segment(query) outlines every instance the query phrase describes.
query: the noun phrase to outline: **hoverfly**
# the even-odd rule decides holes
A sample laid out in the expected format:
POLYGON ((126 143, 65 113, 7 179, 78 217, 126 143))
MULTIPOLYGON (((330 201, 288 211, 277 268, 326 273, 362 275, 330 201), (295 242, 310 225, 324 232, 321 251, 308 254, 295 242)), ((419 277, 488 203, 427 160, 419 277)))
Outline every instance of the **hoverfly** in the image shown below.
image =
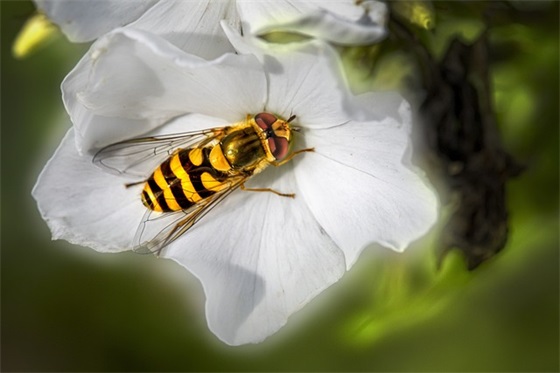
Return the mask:
POLYGON ((250 177, 260 172, 270 165, 279 166, 286 163, 299 153, 313 151, 312 147, 291 152, 292 134, 300 130, 289 125, 295 118, 295 114, 286 121, 268 112, 262 112, 254 116, 248 115, 246 120, 229 126, 162 136, 137 138, 113 144, 101 149, 93 158, 94 164, 120 174, 138 174, 138 169, 150 167, 151 175, 142 175, 145 180, 125 185, 128 187, 143 183, 143 188, 139 198, 147 209, 134 238, 134 251, 160 254, 164 248, 187 231, 206 214, 237 188, 247 191, 271 192, 280 196, 293 198, 294 194, 282 193, 269 188, 247 189, 244 184, 250 177))

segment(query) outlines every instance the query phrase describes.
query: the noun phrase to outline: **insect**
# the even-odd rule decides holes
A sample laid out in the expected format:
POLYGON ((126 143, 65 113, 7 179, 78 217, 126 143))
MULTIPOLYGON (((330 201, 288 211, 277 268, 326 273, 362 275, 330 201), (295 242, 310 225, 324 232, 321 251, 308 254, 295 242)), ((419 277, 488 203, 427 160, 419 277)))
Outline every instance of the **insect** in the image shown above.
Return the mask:
POLYGON ((115 173, 145 177, 142 181, 126 184, 126 188, 143 183, 143 188, 139 197, 147 210, 139 226, 134 239, 134 251, 160 254, 164 248, 183 234, 220 202, 238 188, 246 191, 275 193, 280 196, 295 198, 294 194, 281 192, 268 188, 246 188, 244 182, 270 165, 277 166, 283 165, 299 153, 315 151, 311 148, 291 151, 293 133, 300 130, 296 127, 292 127, 290 123, 296 118, 294 114, 287 121, 265 111, 229 126, 162 136, 137 138, 112 144, 100 150, 92 160, 95 164, 115 173))

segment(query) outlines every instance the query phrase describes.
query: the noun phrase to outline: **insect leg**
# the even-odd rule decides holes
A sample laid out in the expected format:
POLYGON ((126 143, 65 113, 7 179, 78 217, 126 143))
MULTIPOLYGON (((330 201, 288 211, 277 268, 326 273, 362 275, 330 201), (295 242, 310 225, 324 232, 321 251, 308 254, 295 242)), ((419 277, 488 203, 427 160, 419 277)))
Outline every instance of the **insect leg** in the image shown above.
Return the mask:
POLYGON ((257 192, 270 192, 283 197, 295 198, 295 194, 293 193, 282 193, 270 188, 246 188, 243 182, 240 186, 240 189, 244 191, 257 192))
POLYGON ((146 180, 143 180, 143 181, 128 183, 125 184, 125 188, 127 188, 137 185, 141 184, 146 183, 146 180))
POLYGON ((284 159, 282 161, 278 162, 276 161, 270 163, 275 166, 280 166, 288 162, 298 154, 306 152, 313 152, 316 150, 313 148, 307 148, 299 150, 295 152, 294 152, 284 159))
MULTIPOLYGON (((283 197, 295 198, 295 193, 282 193, 270 188, 246 188, 242 183, 239 188, 244 191, 261 192, 270 192, 283 197)), ((314 152, 314 148, 305 148, 307 149, 302 149, 295 152, 291 154, 285 159, 279 162, 275 161, 270 163, 275 166, 280 166, 286 163, 292 159, 296 155, 305 152, 314 152)))

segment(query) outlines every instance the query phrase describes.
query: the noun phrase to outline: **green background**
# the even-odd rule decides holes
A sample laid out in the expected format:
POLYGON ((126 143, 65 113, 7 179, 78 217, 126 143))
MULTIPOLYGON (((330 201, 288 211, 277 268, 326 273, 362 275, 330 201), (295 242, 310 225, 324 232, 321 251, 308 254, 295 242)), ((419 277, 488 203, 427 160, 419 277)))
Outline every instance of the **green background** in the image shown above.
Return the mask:
MULTIPOLYGON (((450 255, 441 271, 435 271, 433 248, 439 229, 400 255, 378 247, 368 249, 346 276, 289 319, 287 326, 261 344, 236 347, 225 346, 208 331, 204 316, 204 295, 197 280, 170 261, 129 253, 108 255, 60 241, 51 241, 48 228, 39 215, 30 193, 38 174, 70 125, 61 101, 59 83, 88 47, 70 44, 63 36, 24 60, 14 60, 10 51, 14 37, 34 8, 28 1, 2 1, 1 111, 2 241, 1 263, 2 371, 435 371, 559 371, 559 350, 558 119, 558 2, 540 4, 553 15, 541 23, 504 21, 502 26, 493 31, 493 36, 516 46, 513 56, 493 67, 496 111, 506 148, 528 167, 524 174, 508 184, 508 198, 511 216, 511 237, 503 252, 473 272, 466 272, 460 256, 450 255)), ((478 32, 481 20, 474 15, 456 13, 451 2, 445 11, 439 2, 434 38, 441 46, 450 35, 460 34, 468 40, 478 32)), ((368 80, 350 58, 351 78, 365 87, 392 86, 403 76, 402 54, 385 60, 385 70, 368 80)), ((531 6, 519 10, 531 13, 531 6)))

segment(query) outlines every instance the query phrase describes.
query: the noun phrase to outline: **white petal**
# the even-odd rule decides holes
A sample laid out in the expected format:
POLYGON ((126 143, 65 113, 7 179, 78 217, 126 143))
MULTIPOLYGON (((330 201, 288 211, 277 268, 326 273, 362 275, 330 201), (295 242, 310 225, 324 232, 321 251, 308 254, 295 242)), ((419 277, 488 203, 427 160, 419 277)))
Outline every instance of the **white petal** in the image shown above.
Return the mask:
POLYGON ((220 118, 198 114, 189 114, 175 118, 147 135, 152 136, 156 136, 176 134, 184 132, 197 131, 218 127, 224 127, 232 124, 230 122, 220 118))
POLYGON ((246 0, 237 0, 237 7, 241 18, 244 23, 244 29, 258 36, 262 29, 292 21, 302 17, 306 14, 316 11, 318 7, 310 1, 290 0, 262 0, 258 1, 246 0))
POLYGON ((253 2, 253 1, 238 1, 238 6, 241 17, 251 34, 260 35, 277 31, 298 33, 341 44, 354 45, 373 43, 385 36, 385 29, 384 25, 386 13, 386 7, 383 3, 375 1, 366 1, 358 5, 353 1, 348 0, 330 1, 302 1, 274 0, 253 2))
MULTIPOLYGON (((412 118, 410 106, 398 92, 368 92, 354 97, 353 99, 356 105, 360 107, 362 111, 368 111, 367 119, 383 120, 388 117, 393 119, 404 130, 403 134, 411 132, 412 118)), ((365 118, 361 118, 363 121, 365 118)))
POLYGON ((135 20, 139 17, 158 1, 156 0, 101 0, 91 1, 69 0, 34 0, 38 9, 42 10, 52 21, 58 24, 71 41, 76 42, 84 42, 93 40, 102 35, 114 29, 125 25, 135 20))
POLYGON ((400 252, 412 241, 425 234, 437 219, 437 198, 420 174, 405 166, 402 161, 409 147, 408 126, 400 124, 391 117, 378 122, 359 122, 353 121, 341 126, 322 130, 306 131, 305 136, 306 145, 315 147, 315 153, 307 153, 299 160, 295 171, 303 196, 321 225, 345 253, 348 266, 352 265, 366 245, 377 242, 400 252))
POLYGON ((278 113, 286 117, 294 113, 297 117, 297 124, 306 128, 324 128, 338 125, 347 121, 351 115, 356 115, 357 108, 350 101, 351 95, 341 72, 341 68, 337 54, 329 45, 318 43, 305 43, 298 46, 270 47, 270 51, 275 50, 274 57, 266 56, 264 61, 269 83, 268 92, 267 110, 278 113))
POLYGON ((379 115, 363 104, 352 95, 344 78, 340 61, 338 55, 330 45, 317 41, 309 41, 301 43, 279 44, 266 43, 250 35, 241 35, 226 24, 221 24, 230 41, 239 52, 254 55, 263 63, 265 71, 268 77, 268 98, 265 109, 287 118, 294 114, 298 119, 294 122, 298 126, 306 128, 326 128, 344 123, 351 119, 377 119, 379 115))
POLYGON ((305 204, 298 191, 291 172, 291 164, 275 169, 268 169, 255 177, 262 179, 257 184, 265 184, 279 191, 297 193, 294 199, 279 196, 265 192, 249 192, 237 191, 214 209, 163 254, 173 259, 188 269, 200 279, 207 297, 206 313, 210 329, 222 340, 231 345, 259 342, 279 329, 291 314, 299 309, 321 291, 339 279, 346 268, 342 253, 320 227, 305 204))
POLYGON ((161 125, 172 118, 191 112, 209 115, 234 122, 244 119, 247 114, 261 111, 264 106, 266 87, 266 78, 258 61, 254 56, 225 55, 215 61, 209 61, 187 54, 160 38, 142 31, 127 29, 121 29, 97 41, 89 52, 63 82, 63 95, 66 107, 76 128, 78 150, 84 151, 145 133, 161 125))
POLYGON ((93 165, 91 157, 80 156, 75 148, 73 130, 70 130, 53 156, 42 171, 32 193, 38 205, 39 211, 51 230, 54 239, 63 239, 72 243, 90 247, 101 252, 117 252, 131 249, 134 234, 146 209, 142 204, 140 197, 141 186, 126 188, 124 184, 132 180, 105 173, 99 168, 93 165))
POLYGON ((349 22, 356 22, 364 24, 372 23, 382 25, 386 22, 388 14, 387 6, 384 2, 372 0, 357 1, 351 0, 329 1, 315 0, 315 1, 319 7, 330 12, 335 15, 349 22))
POLYGON ((161 1, 128 27, 144 30, 160 35, 178 47, 189 53, 208 59, 214 59, 226 53, 235 51, 227 39, 220 26, 220 20, 226 20, 233 28, 240 29, 239 19, 235 5, 235 1, 229 0, 207 0, 195 1, 176 0, 172 1, 161 1))

